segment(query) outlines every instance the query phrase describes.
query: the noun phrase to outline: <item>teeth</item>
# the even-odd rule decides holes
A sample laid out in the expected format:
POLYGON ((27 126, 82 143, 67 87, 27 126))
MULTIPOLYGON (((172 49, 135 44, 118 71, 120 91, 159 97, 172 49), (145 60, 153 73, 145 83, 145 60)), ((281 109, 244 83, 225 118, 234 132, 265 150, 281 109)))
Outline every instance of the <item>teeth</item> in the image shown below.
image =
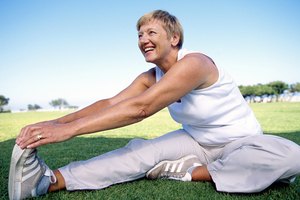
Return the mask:
POLYGON ((155 48, 150 47, 149 48, 145 48, 144 50, 145 52, 153 50, 155 48))

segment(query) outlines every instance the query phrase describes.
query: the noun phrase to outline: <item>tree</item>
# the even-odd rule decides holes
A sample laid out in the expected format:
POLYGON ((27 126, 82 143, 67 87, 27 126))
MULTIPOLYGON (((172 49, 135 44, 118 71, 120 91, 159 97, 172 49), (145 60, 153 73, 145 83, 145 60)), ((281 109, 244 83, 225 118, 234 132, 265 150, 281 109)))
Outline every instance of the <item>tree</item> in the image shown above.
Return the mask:
POLYGON ((276 93, 274 89, 271 87, 267 85, 263 84, 257 84, 256 86, 255 84, 253 91, 254 91, 254 95, 257 96, 268 95, 272 95, 276 93))
POLYGON ((7 105, 9 102, 9 98, 4 97, 6 96, 0 95, 0 112, 3 112, 3 106, 7 105))
POLYGON ((284 91, 284 90, 288 89, 288 84, 284 82, 280 81, 274 81, 267 84, 267 85, 271 87, 272 87, 275 92, 276 95, 282 94, 284 91))
POLYGON ((52 107, 56 108, 58 107, 60 109, 64 108, 62 107, 67 107, 69 105, 67 101, 65 99, 59 98, 54 100, 53 100, 49 103, 52 107))
POLYGON ((244 98, 245 97, 254 95, 254 87, 252 86, 241 86, 243 85, 239 86, 240 91, 244 98))
POLYGON ((300 92, 300 83, 294 83, 296 84, 292 84, 290 87, 290 91, 293 92, 300 92))
POLYGON ((41 109, 42 107, 36 104, 32 105, 30 104, 26 107, 28 107, 28 110, 34 111, 35 110, 41 109))

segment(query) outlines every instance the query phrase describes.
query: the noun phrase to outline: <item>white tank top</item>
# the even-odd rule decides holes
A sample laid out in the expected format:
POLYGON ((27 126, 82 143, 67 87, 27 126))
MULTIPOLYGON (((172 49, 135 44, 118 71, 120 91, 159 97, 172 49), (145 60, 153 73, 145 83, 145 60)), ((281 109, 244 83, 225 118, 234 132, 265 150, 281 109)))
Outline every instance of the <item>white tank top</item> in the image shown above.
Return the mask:
MULTIPOLYGON (((253 135, 262 134, 261 127, 248 104, 244 99, 233 80, 223 69, 218 67, 219 75, 218 80, 212 85, 203 89, 192 90, 186 95, 182 97, 180 102, 175 102, 168 106, 170 114, 174 120, 182 125, 183 129, 187 132, 198 142, 203 145, 210 146, 215 146, 222 145, 242 137, 253 135)), ((178 52, 178 61, 186 55, 190 53, 195 53, 183 49, 178 52)), ((156 69, 156 81, 159 81, 164 74, 157 66, 156 69)))

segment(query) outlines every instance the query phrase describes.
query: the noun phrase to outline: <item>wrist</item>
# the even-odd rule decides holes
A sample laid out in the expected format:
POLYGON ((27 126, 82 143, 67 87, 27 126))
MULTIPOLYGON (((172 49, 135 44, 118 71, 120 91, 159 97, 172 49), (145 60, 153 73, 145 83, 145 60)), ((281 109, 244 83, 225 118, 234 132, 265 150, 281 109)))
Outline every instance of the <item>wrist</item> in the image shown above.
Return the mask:
POLYGON ((71 137, 74 137, 82 134, 84 134, 80 132, 80 123, 78 123, 78 120, 76 120, 65 124, 68 131, 71 137))

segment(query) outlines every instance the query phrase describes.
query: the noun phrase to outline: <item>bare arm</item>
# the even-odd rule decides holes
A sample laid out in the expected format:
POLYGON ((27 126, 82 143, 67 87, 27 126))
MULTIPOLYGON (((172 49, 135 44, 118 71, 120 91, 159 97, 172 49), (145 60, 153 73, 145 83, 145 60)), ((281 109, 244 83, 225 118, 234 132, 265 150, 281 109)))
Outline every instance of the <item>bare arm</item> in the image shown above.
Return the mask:
POLYGON ((50 130, 43 129, 43 135, 44 139, 36 141, 36 135, 33 134, 27 137, 23 144, 25 148, 29 143, 31 148, 49 143, 63 141, 78 135, 111 129, 124 126, 138 122, 151 115, 157 112, 163 108, 176 101, 195 88, 203 88, 212 84, 217 80, 218 74, 217 70, 208 58, 200 54, 191 54, 174 64, 159 82, 155 83, 155 76, 149 72, 134 81, 127 91, 126 89, 114 98, 111 101, 106 107, 92 114, 85 116, 64 124, 64 127, 57 130, 52 129, 50 130), (144 84, 146 80, 151 80, 149 85, 144 84), (138 92, 135 91, 136 88, 138 92))
POLYGON ((150 87, 155 82, 154 75, 154 69, 150 69, 150 70, 141 74, 136 78, 131 85, 112 98, 107 99, 103 99, 96 102, 78 111, 57 119, 55 121, 58 123, 68 123, 79 119, 85 117, 98 113, 101 110, 111 106, 125 99, 135 96, 139 94, 150 87))
POLYGON ((29 144, 33 144, 32 148, 44 144, 37 140, 37 135, 41 134, 45 143, 51 143, 66 140, 73 136, 68 133, 73 130, 71 124, 71 122, 77 121, 82 118, 95 115, 105 109, 110 107, 115 104, 123 100, 139 94, 144 91, 148 88, 155 83, 155 69, 150 69, 150 70, 141 74, 126 88, 118 94, 112 98, 100 100, 89 106, 78 111, 57 119, 38 123, 29 125, 24 127, 20 132, 19 136, 17 137, 16 142, 21 148, 26 148, 29 144), (51 137, 51 141, 45 139, 50 138, 51 137))
POLYGON ((176 101, 190 91, 196 88, 202 88, 207 87, 215 82, 218 76, 217 69, 208 58, 200 54, 191 54, 174 65, 158 83, 152 85, 151 87, 139 94, 130 98, 126 98, 107 108, 102 110, 94 115, 92 115, 82 118, 71 123, 71 127, 73 127, 73 134, 77 135, 121 127, 138 122, 148 117, 176 101))

